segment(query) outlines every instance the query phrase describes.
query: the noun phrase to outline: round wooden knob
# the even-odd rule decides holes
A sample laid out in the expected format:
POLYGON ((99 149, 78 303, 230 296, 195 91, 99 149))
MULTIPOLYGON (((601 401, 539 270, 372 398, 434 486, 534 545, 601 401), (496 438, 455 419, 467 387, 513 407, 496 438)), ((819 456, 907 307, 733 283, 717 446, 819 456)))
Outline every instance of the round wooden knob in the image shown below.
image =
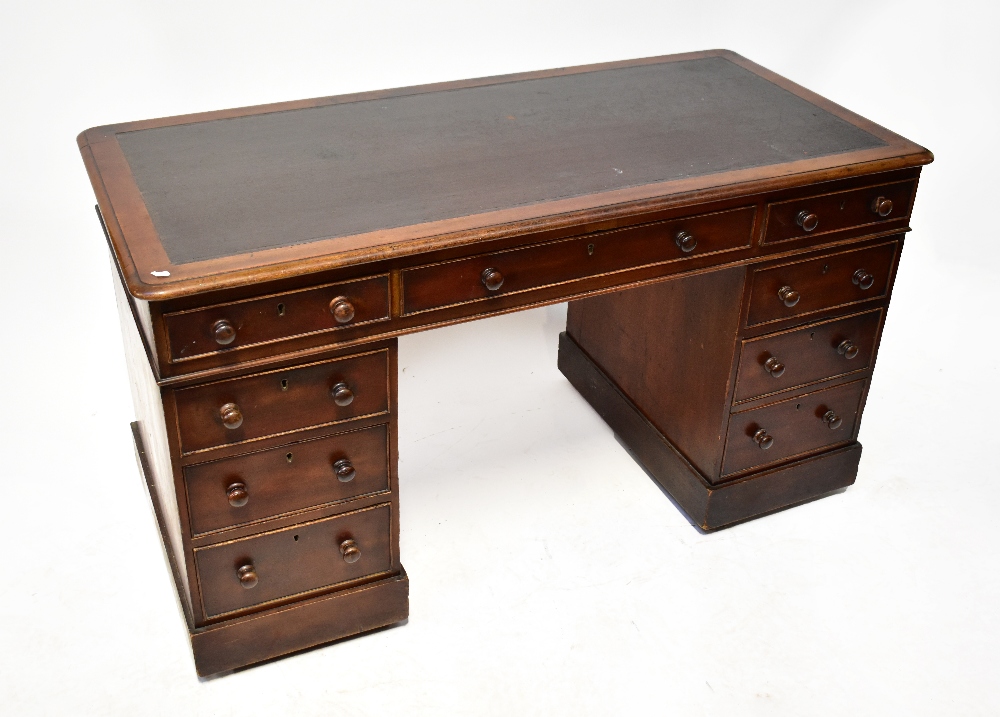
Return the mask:
POLYGON ((778 295, 786 307, 794 307, 800 300, 800 294, 789 286, 783 286, 778 290, 778 295))
POLYGON ((356 542, 352 539, 346 539, 340 545, 340 551, 346 563, 355 563, 361 556, 361 552, 356 542))
POLYGON ((879 196, 873 202, 871 206, 872 211, 881 217, 885 217, 889 215, 893 208, 893 202, 885 197, 879 196))
POLYGON ((863 290, 871 288, 874 282, 874 277, 863 269, 858 269, 854 274, 852 278, 852 282, 863 290))
POLYGON ((774 378, 778 378, 785 372, 785 367, 776 357, 770 357, 765 361, 764 366, 765 370, 774 378))
POLYGON ((224 426, 228 429, 237 429, 243 424, 243 416, 238 406, 234 403, 225 403, 220 409, 220 417, 224 426))
POLYGON ((213 326, 212 332, 216 342, 221 345, 227 345, 232 343, 236 337, 236 328, 227 320, 223 319, 216 322, 213 326))
POLYGON ((676 245, 685 253, 689 253, 695 249, 697 245, 697 239, 691 234, 685 231, 681 231, 676 234, 675 241, 676 245))
POLYGON ((773 438, 767 433, 765 429, 759 428, 753 435, 753 439, 757 444, 761 450, 768 450, 773 444, 773 438))
POLYGON ((807 232, 811 232, 817 228, 819 220, 817 215, 812 213, 807 210, 800 211, 796 218, 797 225, 807 232))
POLYGON ((354 399, 354 395, 352 391, 345 382, 337 382, 330 391, 335 403, 339 406, 344 407, 350 405, 354 399))
POLYGON ((482 272, 481 277, 482 282, 489 291, 497 291, 502 285, 504 281, 504 277, 500 271, 494 268, 487 268, 482 272))
POLYGON ((858 355, 859 351, 858 347, 850 340, 843 340, 837 347, 837 352, 842 355, 847 359, 853 359, 858 355))
POLYGON ((241 566, 237 570, 237 575, 242 586, 246 589, 253 589, 258 583, 258 576, 253 565, 250 562, 241 566))
POLYGON ((227 489, 228 502, 234 507, 243 507, 248 503, 249 495, 245 483, 237 481, 231 484, 227 489))
POLYGON ((346 297, 341 296, 332 300, 330 304, 330 310, 338 323, 345 324, 350 322, 355 317, 355 308, 346 297))
POLYGON ((827 426, 832 430, 839 428, 842 424, 842 419, 832 410, 828 410, 822 417, 827 426))
POLYGON ((356 475, 356 471, 349 459, 343 458, 333 462, 333 468, 339 481, 345 483, 352 481, 356 475))

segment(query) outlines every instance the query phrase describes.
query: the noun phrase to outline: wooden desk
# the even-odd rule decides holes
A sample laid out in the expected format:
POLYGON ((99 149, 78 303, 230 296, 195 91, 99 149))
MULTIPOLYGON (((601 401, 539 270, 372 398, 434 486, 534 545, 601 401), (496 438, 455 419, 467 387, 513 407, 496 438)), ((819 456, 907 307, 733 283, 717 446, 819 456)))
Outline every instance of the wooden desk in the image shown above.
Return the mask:
POLYGON ((188 625, 199 674, 217 673, 400 621, 407 616, 407 581, 398 550, 396 336, 429 328, 569 300, 568 326, 560 341, 559 368, 697 524, 709 531, 826 494, 854 482, 862 448, 856 439, 921 166, 933 160, 930 152, 728 51, 714 51, 224 111, 94 128, 78 137, 113 259, 136 410, 133 436, 188 625))

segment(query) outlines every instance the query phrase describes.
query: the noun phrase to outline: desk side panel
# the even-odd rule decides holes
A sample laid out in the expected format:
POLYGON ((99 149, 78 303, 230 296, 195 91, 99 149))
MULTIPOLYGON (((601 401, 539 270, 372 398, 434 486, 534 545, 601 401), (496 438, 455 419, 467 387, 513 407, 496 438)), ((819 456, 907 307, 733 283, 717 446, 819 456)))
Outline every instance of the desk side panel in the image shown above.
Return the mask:
POLYGON ((567 333, 642 412, 663 435, 667 437, 708 480, 717 477, 724 444, 731 367, 737 344, 746 271, 742 266, 675 279, 615 293, 569 302, 567 333))
MULTIPOLYGON (((175 557, 185 555, 181 522, 176 493, 161 391, 154 377, 131 303, 112 259, 112 273, 136 420, 151 473, 147 478, 155 489, 152 497, 158 501, 163 518, 164 539, 168 541, 175 557)), ((190 582, 185 560, 178 560, 174 567, 182 584, 178 586, 187 619, 191 621, 190 582)))

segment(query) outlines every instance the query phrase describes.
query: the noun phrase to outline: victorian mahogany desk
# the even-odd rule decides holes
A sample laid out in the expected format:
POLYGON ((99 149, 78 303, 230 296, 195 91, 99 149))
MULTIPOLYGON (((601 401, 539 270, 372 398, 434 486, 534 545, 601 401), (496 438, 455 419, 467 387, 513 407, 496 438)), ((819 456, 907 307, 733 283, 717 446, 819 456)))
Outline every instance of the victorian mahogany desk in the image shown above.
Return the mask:
POLYGON ((396 336, 569 299, 568 326, 560 341, 559 368, 700 527, 715 530, 852 484, 862 451, 856 439, 921 166, 933 160, 930 152, 728 51, 714 51, 271 105, 101 127, 79 136, 112 256, 136 412, 133 434, 201 674, 220 672, 400 621, 407 616, 408 582, 398 552, 396 336))

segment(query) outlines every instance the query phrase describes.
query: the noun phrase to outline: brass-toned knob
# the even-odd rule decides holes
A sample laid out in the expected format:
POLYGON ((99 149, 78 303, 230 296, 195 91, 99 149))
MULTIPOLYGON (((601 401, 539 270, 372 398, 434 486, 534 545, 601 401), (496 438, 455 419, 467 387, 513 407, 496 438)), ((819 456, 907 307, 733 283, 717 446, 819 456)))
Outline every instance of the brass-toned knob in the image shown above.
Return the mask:
POLYGON ((800 294, 791 287, 786 285, 780 288, 778 292, 778 295, 786 307, 794 307, 800 300, 800 294))
POLYGON ((871 206, 872 211, 881 217, 885 217, 889 215, 893 208, 893 202, 885 197, 879 196, 873 202, 871 206))
POLYGON ((349 459, 343 458, 333 462, 333 469, 339 481, 345 483, 349 482, 354 479, 356 475, 356 471, 349 459))
POLYGON ((838 428, 842 425, 842 419, 832 410, 828 410, 822 417, 823 420, 832 431, 838 428))
POLYGON ((219 412, 223 425, 228 429, 237 429, 243 424, 243 416, 238 406, 234 403, 226 403, 221 407, 219 412))
POLYGON ((481 275, 482 284, 490 291, 497 291, 502 285, 504 281, 504 277, 500 271, 492 267, 484 270, 481 275))
POLYGON ((857 269, 852 278, 852 282, 863 290, 871 288, 874 282, 874 277, 863 269, 857 269))
POLYGON ((234 507, 242 507, 246 505, 249 499, 249 495, 245 483, 238 481, 231 484, 227 489, 228 502, 234 507))
POLYGON ((853 359, 858 355, 859 351, 858 347, 852 341, 844 339, 837 347, 838 354, 842 355, 847 359, 853 359))
POLYGON ((691 234, 685 231, 681 231, 676 234, 675 241, 676 245, 685 253, 689 253, 695 249, 697 245, 697 239, 691 234))
POLYGON ((236 337, 236 329, 227 319, 220 319, 213 325, 212 332, 216 342, 221 345, 227 345, 233 342, 236 337))
POLYGON ((361 552, 356 542, 352 539, 346 539, 340 545, 340 551, 346 563, 355 563, 361 556, 361 552))
POLYGON ((250 563, 246 563, 239 567, 236 572, 242 586, 246 589, 253 589, 258 583, 258 576, 253 565, 250 563))
POLYGON ((344 324, 349 322, 355 317, 355 308, 346 297, 341 296, 332 300, 330 304, 330 310, 338 323, 344 324))
POLYGON ((761 450, 767 450, 773 445, 774 439, 767 433, 765 429, 759 428, 753 435, 753 439, 757 444, 761 450))
POLYGON ((797 225, 807 232, 811 232, 817 228, 819 220, 817 215, 812 213, 807 210, 802 210, 797 214, 796 221, 797 225))
POLYGON ((785 372, 785 366, 776 358, 772 356, 765 361, 764 368, 772 377, 778 378, 785 372))
POLYGON ((331 389, 331 394, 335 403, 339 406, 344 407, 350 405, 354 399, 354 395, 352 391, 345 382, 342 381, 335 384, 331 389))

